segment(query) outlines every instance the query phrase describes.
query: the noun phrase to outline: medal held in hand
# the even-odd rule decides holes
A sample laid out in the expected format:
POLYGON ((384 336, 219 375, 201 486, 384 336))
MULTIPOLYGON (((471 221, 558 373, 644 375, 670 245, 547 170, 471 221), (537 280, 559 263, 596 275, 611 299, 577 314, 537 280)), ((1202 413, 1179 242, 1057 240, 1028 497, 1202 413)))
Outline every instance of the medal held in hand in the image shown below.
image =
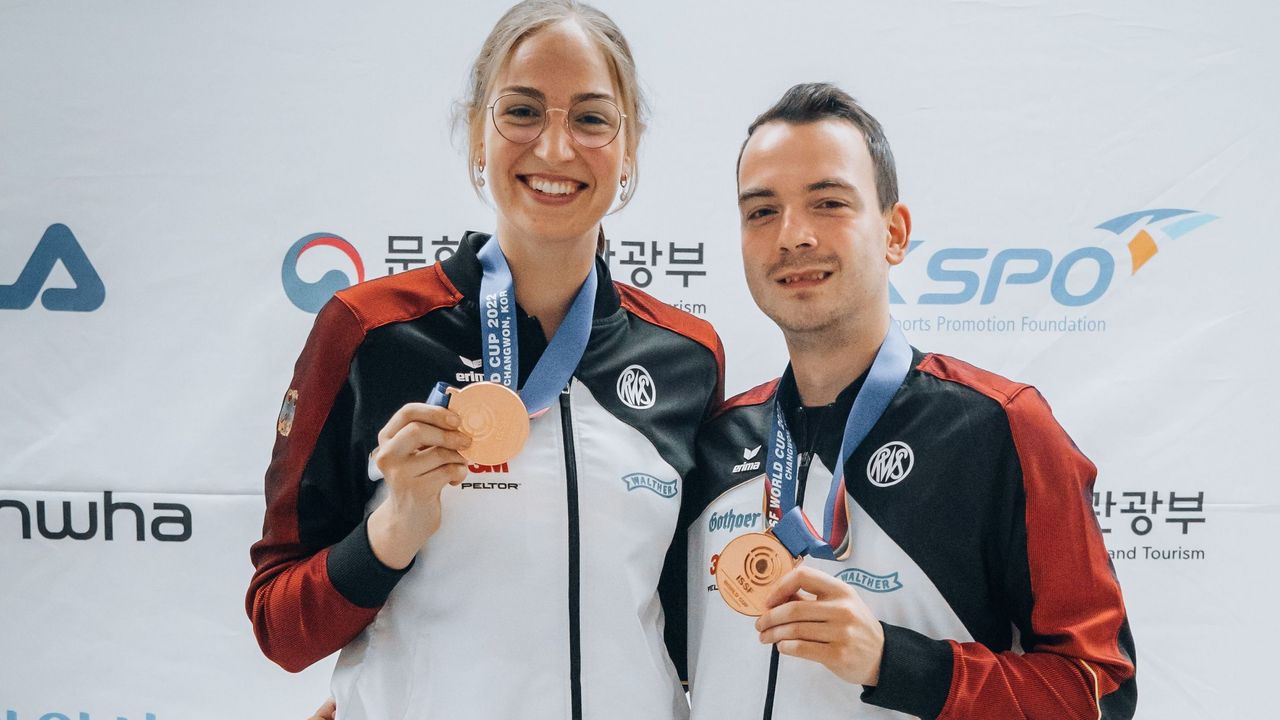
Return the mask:
MULTIPOLYGON (((787 425, 782 403, 775 397, 773 422, 766 460, 765 514, 767 532, 746 534, 732 540, 718 556, 715 573, 720 594, 731 608, 743 614, 757 616, 767 609, 763 604, 779 581, 807 555, 830 560, 843 560, 852 552, 851 512, 844 488, 843 466, 887 408, 911 368, 912 351, 899 327, 890 320, 890 326, 846 419, 841 446, 824 510, 824 530, 820 533, 807 518, 797 496, 798 452, 787 425)), ((783 381, 789 381, 791 371, 789 367, 783 381)))
POLYGON ((530 426, 527 410, 518 395, 502 385, 490 382, 477 382, 460 389, 449 388, 445 391, 449 397, 448 407, 461 417, 460 430, 472 438, 472 445, 458 452, 473 464, 496 466, 507 462, 521 450, 529 434, 530 426))
POLYGON ((477 253, 482 269, 479 321, 486 380, 470 384, 460 389, 438 382, 426 403, 447 407, 461 416, 460 430, 472 438, 472 445, 459 453, 474 464, 493 466, 504 464, 520 452, 530 432, 530 419, 545 412, 568 383, 583 355, 590 335, 594 302, 598 282, 594 263, 577 293, 563 321, 518 392, 519 350, 514 281, 497 237, 490 237, 477 253))
POLYGON ((800 562, 770 533, 753 532, 742 535, 732 540, 717 557, 715 575, 718 589, 721 596, 732 609, 742 614, 754 617, 761 615, 767 608, 765 602, 783 576, 800 562))

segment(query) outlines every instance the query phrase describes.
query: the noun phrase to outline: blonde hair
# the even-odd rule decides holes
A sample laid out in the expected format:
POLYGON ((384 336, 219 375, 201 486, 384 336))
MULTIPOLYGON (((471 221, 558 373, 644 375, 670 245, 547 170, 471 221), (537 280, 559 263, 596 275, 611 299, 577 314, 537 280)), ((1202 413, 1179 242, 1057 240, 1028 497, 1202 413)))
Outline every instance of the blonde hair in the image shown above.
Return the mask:
POLYGON ((487 96, 498 73, 521 42, 545 27, 566 20, 575 21, 598 45, 603 52, 619 95, 619 103, 624 114, 626 154, 632 164, 627 179, 628 191, 616 211, 625 206, 633 195, 638 176, 637 151, 640 137, 644 130, 647 110, 629 45, 616 24, 605 14, 592 6, 572 0, 525 0, 510 8, 498 21, 486 39, 471 68, 467 93, 455 115, 455 122, 465 121, 468 140, 467 160, 469 177, 476 192, 480 194, 480 179, 475 162, 484 126, 487 96))

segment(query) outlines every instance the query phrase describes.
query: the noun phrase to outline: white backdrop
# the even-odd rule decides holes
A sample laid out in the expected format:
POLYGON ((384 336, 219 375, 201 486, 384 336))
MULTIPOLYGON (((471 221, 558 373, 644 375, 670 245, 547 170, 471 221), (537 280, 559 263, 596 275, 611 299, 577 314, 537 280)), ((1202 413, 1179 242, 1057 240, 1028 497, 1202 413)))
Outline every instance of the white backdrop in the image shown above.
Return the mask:
MULTIPOLYGON (((356 12, 350 2, 0 2, 0 699, 4 720, 302 718, 326 696, 329 661, 292 677, 260 656, 243 608, 276 414, 312 316, 290 301, 281 273, 291 246, 317 232, 346 239, 308 249, 295 262, 298 282, 312 284, 328 272, 375 277, 429 260, 467 229, 491 229, 491 213, 473 197, 447 121, 471 59, 505 3, 387 2, 356 12)), ((747 123, 796 81, 833 80, 856 95, 887 127, 919 243, 891 279, 903 302, 893 308, 912 341, 1037 385, 1099 471, 1097 509, 1126 594, 1139 655, 1139 718, 1268 717, 1269 645, 1280 634, 1275 612, 1279 494, 1271 461, 1280 391, 1266 362, 1280 338, 1270 206, 1280 165, 1275 4, 1086 1, 602 3, 631 40, 655 113, 641 152, 642 181, 633 206, 608 220, 615 275, 712 320, 728 346, 728 389, 735 393, 778 373, 786 361, 779 333, 754 309, 741 278, 732 166, 747 123)))

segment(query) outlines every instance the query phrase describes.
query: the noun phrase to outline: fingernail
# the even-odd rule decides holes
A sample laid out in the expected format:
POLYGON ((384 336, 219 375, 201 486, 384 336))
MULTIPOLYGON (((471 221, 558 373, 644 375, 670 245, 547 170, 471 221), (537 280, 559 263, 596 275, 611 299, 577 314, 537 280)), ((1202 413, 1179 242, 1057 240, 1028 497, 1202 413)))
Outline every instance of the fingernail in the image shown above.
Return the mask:
POLYGON ((449 426, 453 428, 456 428, 460 426, 461 422, 460 416, 455 413, 449 413, 446 417, 446 421, 449 426))

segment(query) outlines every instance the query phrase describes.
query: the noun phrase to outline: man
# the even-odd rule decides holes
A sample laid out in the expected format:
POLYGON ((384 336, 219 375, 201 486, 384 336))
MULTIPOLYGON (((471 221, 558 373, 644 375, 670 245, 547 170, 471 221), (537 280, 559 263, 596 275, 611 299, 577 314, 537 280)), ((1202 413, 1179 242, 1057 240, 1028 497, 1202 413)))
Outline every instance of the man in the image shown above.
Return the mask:
POLYGON ((889 318, 888 272, 906 253, 912 216, 898 198, 894 161, 880 125, 845 93, 829 84, 796 85, 752 124, 740 155, 738 175, 743 257, 748 285, 757 304, 783 330, 791 360, 783 376, 734 398, 702 431, 695 480, 687 483, 689 676, 694 718, 830 718, 918 716, 924 718, 1130 718, 1135 706, 1134 652, 1121 594, 1089 502, 1096 469, 1058 425, 1037 390, 946 357, 909 348, 889 318), (794 552, 816 551, 833 559, 806 558, 793 570, 788 553, 767 561, 725 547, 733 539, 771 529, 794 552), (732 609, 718 591, 721 582, 732 584, 729 595, 756 592, 764 613, 755 619, 732 609), (814 523, 777 521, 797 500, 814 523), (881 409, 863 402, 880 393, 881 409), (857 398, 856 422, 845 423, 857 398), (849 555, 840 547, 846 525, 849 555))

